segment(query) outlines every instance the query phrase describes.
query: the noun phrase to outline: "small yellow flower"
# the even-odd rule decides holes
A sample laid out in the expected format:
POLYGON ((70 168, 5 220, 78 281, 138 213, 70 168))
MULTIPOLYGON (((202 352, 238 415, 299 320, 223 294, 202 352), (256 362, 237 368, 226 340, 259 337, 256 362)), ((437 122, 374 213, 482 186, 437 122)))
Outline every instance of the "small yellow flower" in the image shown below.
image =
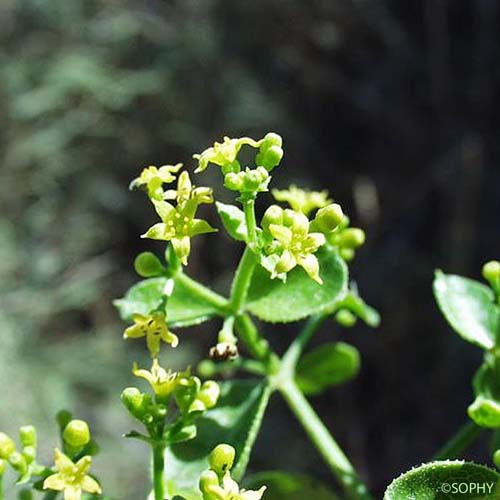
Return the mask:
POLYGON ((213 147, 208 148, 200 154, 195 154, 193 157, 198 160, 199 165, 195 172, 196 174, 207 169, 209 163, 213 163, 219 166, 225 166, 234 163, 240 150, 243 145, 249 145, 255 148, 259 147, 261 141, 256 141, 248 137, 236 138, 232 139, 228 137, 225 137, 222 143, 215 142, 213 147))
POLYGON ((188 172, 183 172, 178 178, 177 190, 170 190, 165 193, 165 199, 174 199, 178 202, 176 207, 167 201, 152 199, 155 208, 162 221, 154 225, 140 237, 171 242, 175 253, 183 265, 187 265, 187 260, 191 247, 190 238, 197 235, 216 231, 209 223, 201 219, 195 219, 196 210, 201 203, 213 203, 212 189, 203 187, 193 187, 188 172))
POLYGON ((182 163, 174 165, 166 165, 159 168, 155 166, 150 166, 143 169, 139 177, 133 180, 130 186, 131 189, 136 188, 145 188, 150 198, 159 200, 163 199, 163 184, 168 184, 173 182, 176 178, 175 174, 182 168, 182 163))
POLYGON ((284 210, 274 204, 266 212, 263 219, 263 230, 272 237, 273 241, 264 249, 269 257, 264 259, 262 263, 269 263, 265 266, 271 271, 273 277, 280 277, 284 279, 288 273, 298 265, 302 267, 311 278, 320 284, 324 283, 319 275, 319 262, 314 253, 327 242, 323 233, 309 232, 310 222, 305 214, 288 209, 284 210))
POLYGON ((64 500, 81 500, 82 492, 86 492, 94 494, 101 494, 101 488, 96 480, 86 474, 90 468, 92 460, 90 456, 85 456, 79 460, 76 464, 58 449, 55 449, 55 465, 56 473, 46 478, 43 485, 43 489, 49 489, 64 492, 64 500))
POLYGON ((126 329, 124 333, 124 338, 137 338, 146 337, 148 350, 153 358, 157 356, 160 350, 160 344, 162 340, 175 348, 178 344, 178 337, 169 330, 165 318, 165 314, 161 312, 156 312, 150 315, 133 314, 133 318, 134 324, 126 329))
POLYGON ((310 191, 301 189, 292 184, 287 190, 272 190, 273 197, 278 201, 287 202, 294 211, 301 212, 307 216, 315 209, 325 207, 333 202, 328 196, 328 190, 318 191, 310 191))
POLYGON ((150 371, 143 369, 139 369, 138 365, 134 362, 133 373, 136 377, 141 377, 148 381, 156 395, 162 398, 167 398, 176 388, 182 381, 185 378, 189 376, 189 372, 173 372, 169 369, 168 373, 164 368, 160 366, 158 361, 155 357, 150 371))

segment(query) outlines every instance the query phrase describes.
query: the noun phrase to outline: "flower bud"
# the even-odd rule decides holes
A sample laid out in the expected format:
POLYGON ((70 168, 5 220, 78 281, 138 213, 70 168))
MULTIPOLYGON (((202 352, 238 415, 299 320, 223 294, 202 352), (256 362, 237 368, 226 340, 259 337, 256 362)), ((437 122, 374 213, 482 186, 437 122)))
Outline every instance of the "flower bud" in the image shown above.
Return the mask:
POLYGON ((267 208, 264 214, 261 223, 264 230, 269 230, 269 226, 273 224, 276 225, 281 225, 283 222, 284 210, 277 205, 272 205, 267 208))
POLYGON ((20 440, 23 446, 26 447, 31 446, 36 448, 37 444, 37 435, 35 427, 31 425, 23 426, 19 429, 20 440))
POLYGON ((188 409, 188 413, 197 412, 203 412, 207 410, 207 408, 205 404, 199 399, 195 399, 190 405, 188 409))
POLYGON ((218 384, 214 381, 207 381, 203 383, 203 384, 199 393, 197 397, 198 400, 202 401, 207 409, 211 408, 215 406, 219 398, 220 394, 220 388, 218 384))
POLYGON ((365 241, 365 233, 362 229, 358 228, 345 228, 339 236, 340 247, 355 249, 363 245, 365 241))
POLYGON ((16 447, 14 442, 9 436, 2 432, 0 432, 0 459, 8 459, 15 450, 16 447))
POLYGON ((346 309, 341 309, 336 313, 335 318, 335 320, 341 325, 348 328, 352 327, 356 324, 357 320, 357 317, 350 311, 346 309))
POLYGON ((85 421, 79 420, 71 420, 65 428, 63 432, 63 440, 69 445, 74 448, 81 448, 85 446, 90 440, 90 431, 88 425, 85 421))
POLYGON ((27 446, 23 448, 22 453, 22 454, 26 460, 27 463, 30 464, 35 460, 36 456, 36 448, 33 446, 27 446))
POLYGON ((341 257, 347 262, 351 261, 354 259, 355 255, 355 251, 351 248, 340 248, 339 252, 341 257))
POLYGON ((496 450, 493 455, 493 461, 495 465, 499 470, 500 468, 500 449, 498 450, 496 450))
POLYGON ((327 233, 331 232, 336 229, 343 220, 344 216, 341 206, 338 204, 332 204, 320 209, 317 213, 313 223, 315 228, 321 232, 327 233))
POLYGON ((209 457, 210 468, 218 474, 220 475, 224 474, 232 468, 234 462, 235 456, 235 450, 232 446, 225 444, 220 444, 214 448, 209 457))
POLYGON ((269 145, 269 147, 274 146, 282 147, 283 141, 282 142, 282 138, 279 134, 272 132, 268 132, 264 138, 265 143, 269 145))
POLYGON ((164 419, 167 415, 167 407, 162 404, 158 404, 153 407, 152 413, 155 420, 160 420, 164 419))
POLYGON ((244 181, 243 177, 237 173, 229 172, 231 173, 226 174, 224 178, 224 185, 229 189, 235 191, 240 191, 243 189, 243 185, 244 181))
POLYGON ((142 419, 143 418, 148 407, 148 403, 150 402, 150 395, 141 393, 137 388, 133 387, 128 387, 122 392, 121 396, 121 400, 124 405, 133 416, 138 419, 142 419))
POLYGON ((500 279, 500 262, 494 260, 488 262, 483 266, 482 270, 482 274, 485 279, 491 283, 497 283, 500 279))
POLYGON ((27 470, 28 465, 26 460, 22 454, 16 451, 15 451, 9 456, 8 460, 13 469, 21 475, 25 474, 27 470))
POLYGON ((210 487, 219 486, 219 479, 216 473, 211 470, 207 470, 202 473, 200 477, 199 484, 199 488, 202 493, 207 493, 210 487))
POLYGON ((265 137, 259 149, 259 152, 256 156, 256 164, 263 167, 268 171, 270 171, 277 166, 278 166, 283 156, 282 139, 278 134, 272 133, 268 133, 265 137))
POLYGON ((138 275, 145 278, 154 277, 158 276, 164 271, 164 267, 161 262, 156 255, 150 252, 141 252, 135 259, 134 263, 134 267, 138 275))

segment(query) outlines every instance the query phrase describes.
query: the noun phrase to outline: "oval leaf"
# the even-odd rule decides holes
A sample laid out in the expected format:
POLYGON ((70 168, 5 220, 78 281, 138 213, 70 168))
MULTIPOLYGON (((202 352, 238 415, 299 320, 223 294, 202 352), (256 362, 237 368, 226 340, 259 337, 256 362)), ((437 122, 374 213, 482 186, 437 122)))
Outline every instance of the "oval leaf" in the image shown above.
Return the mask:
POLYGON ((298 362, 296 370, 296 381, 302 391, 306 394, 310 395, 319 394, 330 386, 339 385, 346 382, 356 376, 359 371, 360 365, 360 356, 358 351, 355 347, 343 342, 328 343, 303 356, 298 362))
POLYGON ((500 475, 495 471, 484 466, 462 461, 442 461, 429 463, 413 469, 393 481, 386 491, 384 500, 431 500, 476 499, 497 499, 500 491, 500 475))
POLYGON ((208 411, 197 420, 197 437, 190 441, 174 445, 167 450, 165 457, 165 472, 167 480, 167 488, 170 495, 181 495, 191 498, 195 495, 201 498, 198 488, 198 481, 202 472, 208 468, 208 456, 215 446, 222 443, 231 444, 236 450, 237 456, 232 471, 232 476, 238 480, 244 473, 254 443, 261 425, 265 410, 269 399, 270 391, 265 383, 253 381, 229 381, 221 383, 221 396, 216 407, 208 411))
POLYGON ((334 307, 336 303, 344 298, 347 290, 348 271, 344 262, 338 255, 335 249, 323 247, 317 254, 320 264, 320 275, 324 282, 322 286, 310 278, 302 268, 298 267, 290 272, 285 283, 278 279, 271 279, 269 273, 262 266, 257 266, 249 291, 247 309, 261 320, 273 323, 279 322, 284 323, 297 321, 313 314, 319 313, 334 307))
MULTIPOLYGON (((168 300, 166 311, 169 326, 178 327, 188 326, 198 324, 211 318, 217 315, 218 311, 213 305, 194 294, 180 281, 176 281, 172 295, 168 300)), ((159 307, 163 299, 165 285, 168 278, 161 277, 143 280, 129 289, 124 298, 115 300, 114 304, 118 309, 122 318, 127 321, 131 320, 133 314, 137 313, 142 314, 146 314, 159 307)))
POLYGON ((437 270, 433 286, 436 299, 440 309, 453 329, 464 339, 485 349, 491 349, 495 345, 500 328, 500 311, 498 306, 494 304, 494 295, 491 289, 477 281, 454 275, 447 275, 437 270))
POLYGON ((216 207, 225 229, 232 238, 239 241, 246 241, 247 235, 247 227, 244 212, 237 207, 233 205, 216 202, 216 207))
POLYGON ((252 476, 246 480, 244 485, 246 489, 258 490, 262 486, 267 486, 264 497, 265 500, 303 500, 307 499, 320 500, 337 500, 338 498, 333 492, 319 481, 308 476, 280 471, 270 471, 257 474, 252 476))

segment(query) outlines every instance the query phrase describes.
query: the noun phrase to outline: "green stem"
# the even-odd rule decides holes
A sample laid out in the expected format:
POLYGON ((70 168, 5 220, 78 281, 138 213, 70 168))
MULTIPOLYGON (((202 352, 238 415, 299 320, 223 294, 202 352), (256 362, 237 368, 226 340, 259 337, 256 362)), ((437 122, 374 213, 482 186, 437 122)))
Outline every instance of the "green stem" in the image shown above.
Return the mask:
POLYGON ((262 338, 257 328, 251 319, 247 314, 236 316, 235 326, 239 337, 243 342, 252 356, 258 360, 267 361, 273 353, 270 350, 268 341, 262 338))
POLYGON ((459 430, 436 454, 433 458, 433 460, 442 460, 459 458, 461 453, 471 446, 479 436, 486 430, 478 426, 473 422, 466 422, 459 430))
POLYGON ((256 256, 249 246, 247 246, 238 265, 231 289, 231 297, 230 301, 232 310, 235 314, 239 314, 244 307, 251 281, 257 262, 257 258, 256 256))
POLYGON ((293 380, 289 380, 278 388, 291 409, 304 428, 309 437, 323 458, 343 487, 348 498, 355 500, 373 500, 366 487, 357 474, 353 466, 298 387, 293 380))
POLYGON ((246 223, 247 227, 248 240, 248 244, 254 251, 257 247, 257 233, 256 231, 257 227, 255 213, 255 198, 253 197, 242 201, 244 210, 246 223))
POLYGON ((286 369, 289 376, 293 376, 296 364, 307 344, 317 330, 323 323, 328 316, 328 314, 321 314, 310 317, 305 326, 298 336, 294 340, 283 357, 283 361, 282 361, 284 369, 286 369))
POLYGON ((4 500, 3 482, 3 474, 0 474, 0 500, 4 500))
POLYGON ((165 445, 162 443, 156 443, 153 447, 153 478, 154 496, 154 500, 165 500, 164 481, 164 459, 165 445))
POLYGON ((187 289, 194 294, 212 305, 222 313, 220 314, 226 315, 229 303, 227 299, 198 282, 194 280, 182 272, 179 272, 176 276, 176 281, 181 284, 187 289))

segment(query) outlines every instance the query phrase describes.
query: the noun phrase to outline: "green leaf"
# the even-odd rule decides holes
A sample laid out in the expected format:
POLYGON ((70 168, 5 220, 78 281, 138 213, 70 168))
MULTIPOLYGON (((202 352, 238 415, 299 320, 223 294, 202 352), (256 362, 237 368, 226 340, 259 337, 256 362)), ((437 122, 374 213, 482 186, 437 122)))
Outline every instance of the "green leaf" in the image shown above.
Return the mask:
POLYGON ((440 309, 453 329, 464 339, 485 349, 490 349, 495 346, 500 328, 500 310, 494 303, 494 294, 491 289, 477 281, 454 275, 447 275, 437 270, 434 282, 434 293, 440 309))
POLYGON ((176 444, 167 450, 165 458, 165 471, 169 496, 177 494, 190 498, 194 495, 199 495, 192 498, 201 498, 198 489, 198 481, 202 472, 208 468, 208 456, 215 446, 222 443, 231 444, 236 450, 236 461, 232 470, 233 477, 237 479, 242 477, 249 459, 250 453, 258 433, 269 398, 270 390, 263 381, 230 381, 221 383, 221 396, 216 407, 208 411, 197 420, 197 438, 187 442, 176 444))
MULTIPOLYGON (((181 281, 176 281, 173 292, 168 301, 166 309, 168 325, 174 327, 183 327, 201 323, 217 315, 217 310, 213 305, 197 295, 192 293, 181 281)), ((164 298, 164 289, 168 278, 160 277, 141 281, 129 289, 124 298, 113 301, 120 313, 121 318, 129 322, 134 313, 147 314, 160 306, 164 298)))
POLYGON ((256 268, 249 291, 247 309, 261 320, 273 323, 280 322, 284 323, 297 321, 313 314, 320 313, 334 307, 339 301, 343 299, 347 290, 348 269, 345 263, 338 255, 337 251, 330 247, 323 247, 316 253, 320 263, 320 275, 324 282, 321 286, 308 276, 302 268, 298 267, 290 272, 285 283, 277 279, 271 279, 269 272, 260 266, 256 268))
POLYGON ((498 499, 500 488, 500 475, 495 471, 484 466, 462 461, 444 461, 428 463, 413 469, 394 480, 385 492, 384 500, 443 500, 466 499, 475 500, 498 499))
POLYGON ((239 241, 246 241, 247 235, 247 229, 245 216, 244 212, 237 207, 233 205, 216 202, 216 207, 225 229, 232 238, 239 241))
POLYGON ((245 481, 244 485, 246 489, 251 489, 256 490, 265 484, 267 487, 264 496, 264 500, 337 500, 338 498, 330 489, 314 478, 299 474, 293 474, 281 471, 271 471, 260 473, 252 476, 245 481))
POLYGON ((296 381, 301 390, 308 395, 313 395, 321 393, 330 386, 343 384, 357 375, 360 367, 360 356, 358 351, 355 347, 342 342, 324 344, 311 352, 306 354, 299 360, 296 370, 296 381))

